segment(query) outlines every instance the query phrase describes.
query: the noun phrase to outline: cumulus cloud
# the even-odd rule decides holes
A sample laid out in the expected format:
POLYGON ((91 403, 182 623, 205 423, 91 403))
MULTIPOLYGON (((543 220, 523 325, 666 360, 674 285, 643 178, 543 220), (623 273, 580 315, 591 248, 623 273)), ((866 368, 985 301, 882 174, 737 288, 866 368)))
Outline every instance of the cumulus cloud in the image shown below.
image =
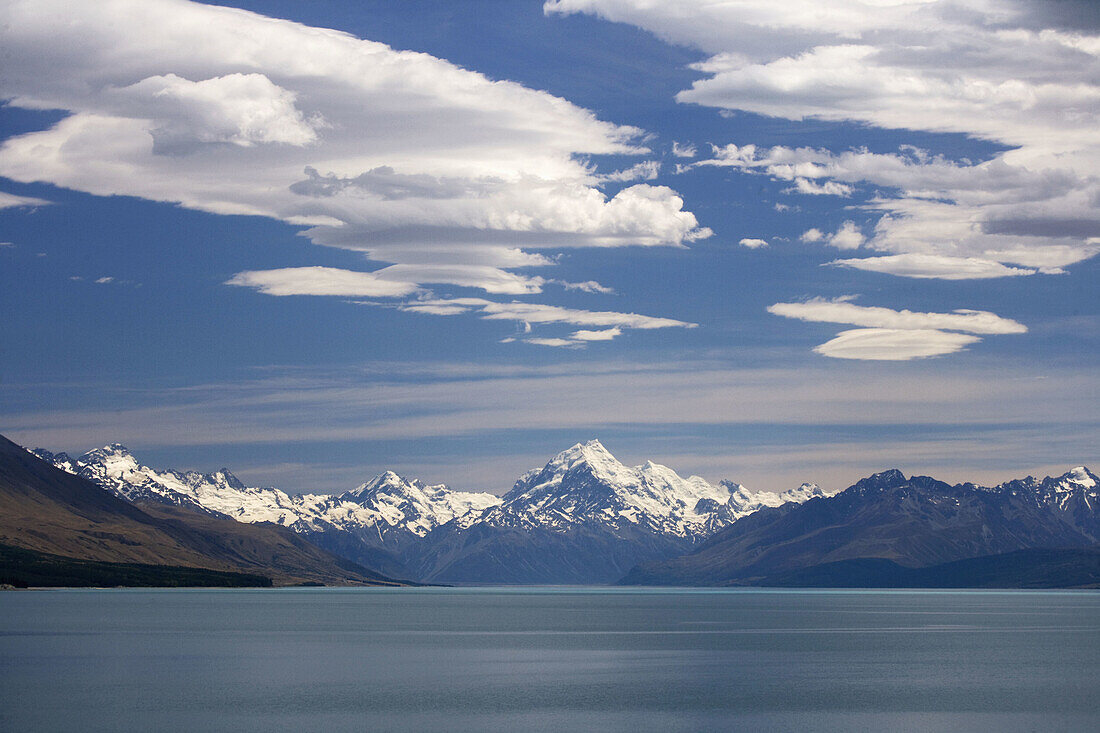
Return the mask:
POLYGON ((769 246, 766 240, 754 238, 744 238, 739 241, 739 245, 752 249, 756 249, 769 246))
POLYGON ((917 312, 879 307, 860 306, 851 302, 851 297, 831 299, 816 298, 801 302, 772 304, 767 310, 772 314, 803 321, 852 325, 860 328, 844 331, 835 338, 813 350, 827 357, 852 359, 902 361, 957 352, 982 339, 971 334, 991 335, 1027 333, 1027 326, 986 311, 961 309, 948 313, 917 312))
MULTIPOLYGON (((113 0, 75 4, 61 0, 14 0, 0 7, 0 38, 8 59, 0 69, 0 97, 20 109, 62 109, 69 114, 50 128, 13 137, 0 146, 0 175, 22 182, 45 182, 98 195, 129 195, 219 214, 260 215, 311 228, 303 233, 316 244, 352 250, 391 267, 368 273, 309 268, 241 272, 229 281, 268 293, 400 297, 429 282, 476 288, 492 294, 536 294, 550 280, 507 272, 517 267, 552 266, 555 260, 536 251, 571 247, 678 246, 709 235, 673 189, 639 182, 608 196, 600 188, 604 182, 652 181, 660 162, 649 160, 602 176, 588 163, 592 155, 648 155, 640 129, 607 122, 563 99, 507 81, 495 81, 426 54, 399 50, 343 33, 265 17, 246 11, 177 0, 113 0)), ((38 201, 2 194, 0 205, 35 205, 38 201)))
POLYGON ((853 221, 845 221, 837 231, 831 236, 825 239, 829 245, 841 250, 858 249, 864 242, 864 238, 862 233, 853 221))
POLYGON ((896 154, 730 144, 716 149, 713 159, 695 164, 729 166, 791 183, 788 192, 867 197, 863 206, 879 219, 865 246, 892 256, 926 255, 927 268, 919 268, 920 259, 889 259, 871 266, 902 276, 955 279, 1055 272, 1097 254, 1100 153, 1100 39, 1095 24, 1067 25, 1044 4, 979 0, 926 0, 922 2, 840 2, 824 5, 816 0, 658 3, 641 0, 549 0, 544 7, 549 13, 587 13, 645 28, 670 41, 702 49, 709 57, 694 68, 704 75, 676 96, 679 101, 717 108, 720 112, 745 111, 797 121, 812 119, 852 122, 889 129, 960 133, 999 143, 1007 149, 981 161, 957 160, 905 145, 896 154))
POLYGON ((816 228, 808 229, 800 236, 800 240, 807 243, 813 243, 822 242, 835 248, 844 250, 857 249, 863 245, 866 241, 860 228, 853 221, 847 220, 841 225, 835 233, 827 234, 816 228))
POLYGON ((851 230, 827 238, 815 227, 802 236, 804 241, 823 241, 844 248, 866 247, 891 253, 864 266, 844 261, 852 266, 916 278, 965 279, 1057 272, 1100 251, 1095 239, 1086 235, 1100 230, 1100 223, 1086 217, 1071 218, 1074 209, 1083 206, 1092 187, 1100 188, 1093 178, 1062 169, 1035 171, 1008 164, 1000 157, 978 164, 948 160, 908 145, 895 154, 881 154, 860 150, 837 154, 819 149, 728 145, 714 148, 715 156, 696 165, 733 167, 783 180, 824 180, 823 185, 840 181, 890 187, 898 192, 898 196, 879 195, 862 206, 869 211, 881 213, 870 240, 851 230), (1065 219, 1054 215, 1063 211, 1065 219))
POLYGON ((134 84, 108 92, 118 98, 130 100, 135 108, 144 108, 145 117, 164 121, 162 125, 150 130, 156 152, 185 153, 202 143, 226 143, 247 147, 260 143, 282 143, 299 146, 317 141, 316 127, 324 123, 319 117, 307 122, 295 105, 296 94, 275 84, 263 74, 234 73, 197 81, 188 80, 173 74, 150 76, 134 84))

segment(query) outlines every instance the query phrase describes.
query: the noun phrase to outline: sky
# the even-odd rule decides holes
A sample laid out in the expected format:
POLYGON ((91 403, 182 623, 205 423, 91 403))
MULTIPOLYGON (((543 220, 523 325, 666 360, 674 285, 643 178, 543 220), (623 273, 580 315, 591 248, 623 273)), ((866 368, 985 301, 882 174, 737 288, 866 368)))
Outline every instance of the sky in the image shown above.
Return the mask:
POLYGON ((884 468, 986 483, 1100 463, 1100 295, 1100 9, 1077 0, 860 0, 810 1, 503 0, 375 2, 260 0, 215 5, 174 0, 0 0, 0 431, 20 444, 76 453, 121 441, 149 466, 207 470, 227 466, 248 483, 302 491, 346 491, 385 469, 458 488, 504 492, 521 473, 577 442, 597 437, 626 464, 655 460, 680 472, 780 491, 810 480, 836 489, 884 468))

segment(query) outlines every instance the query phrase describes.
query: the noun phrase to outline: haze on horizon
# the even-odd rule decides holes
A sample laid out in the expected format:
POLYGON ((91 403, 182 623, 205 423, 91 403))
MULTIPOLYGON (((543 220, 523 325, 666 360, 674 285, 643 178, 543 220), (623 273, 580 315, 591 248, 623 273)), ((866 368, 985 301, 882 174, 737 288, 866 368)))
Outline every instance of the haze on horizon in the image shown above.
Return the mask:
POLYGON ((504 492, 520 474, 574 443, 596 437, 629 466, 651 459, 680 472, 779 492, 809 480, 836 489, 883 468, 985 483, 1097 464, 1100 321, 1100 13, 1087 1, 959 0, 692 3, 663 6, 637 0, 411 3, 258 0, 214 5, 174 0, 0 1, 0 303, 0 425, 21 444, 79 453, 118 440, 150 465, 205 469, 228 466, 251 484, 312 491, 343 491, 386 469, 459 488, 504 492))

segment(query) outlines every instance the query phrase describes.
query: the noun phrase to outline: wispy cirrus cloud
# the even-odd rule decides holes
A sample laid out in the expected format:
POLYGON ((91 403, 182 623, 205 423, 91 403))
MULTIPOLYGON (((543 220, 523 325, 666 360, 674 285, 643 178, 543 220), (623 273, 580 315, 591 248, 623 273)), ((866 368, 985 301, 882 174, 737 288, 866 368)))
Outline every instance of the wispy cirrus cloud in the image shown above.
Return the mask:
MULTIPOLYGON (((847 481, 893 465, 961 468, 973 465, 996 471, 1064 461, 1063 469, 1093 456, 1098 375, 1092 369, 1054 370, 1048 365, 1014 364, 998 380, 939 361, 935 370, 903 361, 887 372, 862 362, 827 361, 776 369, 732 369, 725 360, 635 364, 601 361, 533 366, 475 363, 378 363, 343 369, 268 368, 251 378, 217 383, 197 383, 166 390, 163 383, 102 391, 101 406, 14 409, 11 394, 33 392, 35 385, 1 384, 4 432, 22 444, 79 451, 117 439, 140 453, 151 447, 198 446, 201 466, 211 461, 211 446, 270 446, 273 460, 317 460, 319 446, 376 441, 377 464, 331 489, 342 490, 395 463, 394 446, 407 440, 405 466, 419 476, 440 456, 425 455, 424 446, 438 440, 464 440, 461 452, 436 480, 460 481, 470 468, 506 455, 516 464, 480 475, 480 488, 507 489, 521 471, 546 459, 556 445, 595 436, 626 435, 616 452, 624 461, 658 458, 717 479, 734 478, 765 487, 843 475, 847 481), (499 437, 529 431, 531 456, 520 456, 513 442, 499 437)), ((257 484, 281 480, 256 473, 257 484)), ((320 489, 303 477, 302 489, 320 489)))
MULTIPOLYGON (((610 341, 628 329, 649 330, 672 328, 695 328, 699 324, 667 318, 611 311, 594 311, 541 304, 518 302, 503 303, 477 298, 453 298, 449 299, 424 299, 405 303, 398 306, 400 310, 429 315, 446 316, 473 313, 485 320, 498 320, 513 321, 524 326, 525 331, 530 332, 532 325, 564 325, 588 327, 575 331, 569 337, 531 337, 520 339, 510 337, 504 342, 524 341, 542 346, 581 347, 592 341, 610 341)), ((365 303, 370 306, 379 303, 365 303)))

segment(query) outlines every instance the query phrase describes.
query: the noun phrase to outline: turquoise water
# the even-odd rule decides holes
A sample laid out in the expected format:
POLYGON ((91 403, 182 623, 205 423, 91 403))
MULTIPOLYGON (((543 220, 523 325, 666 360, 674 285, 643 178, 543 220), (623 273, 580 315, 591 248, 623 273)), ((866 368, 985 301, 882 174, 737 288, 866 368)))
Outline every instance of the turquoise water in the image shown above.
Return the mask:
POLYGON ((0 730, 9 731, 351 731, 425 731, 599 730, 618 731, 832 730, 1100 731, 1100 592, 1006 592, 569 589, 317 589, 266 590, 67 590, 0 593, 0 730))

